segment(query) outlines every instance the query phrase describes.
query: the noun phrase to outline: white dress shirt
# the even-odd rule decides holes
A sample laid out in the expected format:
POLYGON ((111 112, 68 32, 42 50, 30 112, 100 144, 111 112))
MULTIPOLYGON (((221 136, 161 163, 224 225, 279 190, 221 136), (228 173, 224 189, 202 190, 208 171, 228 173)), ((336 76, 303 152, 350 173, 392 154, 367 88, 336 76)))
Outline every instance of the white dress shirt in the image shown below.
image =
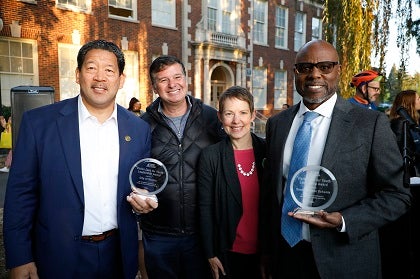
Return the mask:
POLYGON ((97 118, 91 115, 83 103, 79 95, 78 102, 78 109, 82 172, 85 209, 84 222, 82 235, 96 235, 118 227, 117 220, 117 193, 119 162, 119 144, 117 114, 117 109, 116 104, 112 114, 104 123, 100 123, 97 118))
MULTIPOLYGON (((335 94, 313 111, 321 114, 311 122, 312 133, 311 136, 311 142, 308 154, 307 166, 314 165, 320 166, 331 121, 332 113, 338 96, 335 94)), ((283 173, 286 179, 292 179, 287 177, 289 170, 294 141, 298 130, 303 121, 303 114, 310 110, 301 101, 299 109, 294 119, 288 136, 285 144, 283 166, 283 173)), ((304 240, 310 241, 309 224, 303 223, 302 232, 304 240)))

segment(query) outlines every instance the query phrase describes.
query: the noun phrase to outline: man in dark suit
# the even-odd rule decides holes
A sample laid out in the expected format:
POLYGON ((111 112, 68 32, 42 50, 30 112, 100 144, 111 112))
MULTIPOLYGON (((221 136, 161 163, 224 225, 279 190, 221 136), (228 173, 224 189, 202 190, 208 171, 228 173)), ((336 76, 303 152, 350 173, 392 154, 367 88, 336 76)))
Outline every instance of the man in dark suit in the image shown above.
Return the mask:
POLYGON ((39 108, 24 113, 7 186, 4 213, 4 239, 7 267, 11 269, 11 278, 114 278, 133 279, 137 272, 137 228, 136 217, 131 210, 148 209, 146 203, 153 207, 158 206, 152 201, 130 196, 129 172, 135 162, 150 155, 151 135, 149 125, 115 102, 117 91, 124 85, 124 55, 116 45, 99 39, 82 46, 77 57, 76 81, 80 86, 80 96, 39 108))
POLYGON ((332 45, 322 40, 317 40, 306 43, 297 54, 295 68, 295 86, 304 101, 270 118, 267 123, 267 160, 265 166, 265 188, 262 219, 263 240, 263 248, 266 254, 271 257, 271 270, 274 278, 381 278, 380 255, 378 228, 396 219, 408 210, 410 203, 409 190, 403 187, 403 162, 386 116, 381 113, 365 109, 349 103, 337 95, 339 79, 341 68, 338 62, 338 53, 332 45), (304 114, 309 111, 317 112, 318 116, 311 122, 312 131, 306 165, 317 165, 326 168, 335 176, 338 186, 337 196, 330 206, 321 211, 316 211, 311 214, 295 214, 290 210, 282 211, 284 200, 290 190, 287 186, 293 175, 288 174, 291 160, 296 155, 293 147, 296 135, 304 114), (298 238, 297 244, 289 244, 284 236, 288 228, 282 221, 297 221, 300 232, 294 236, 298 238))

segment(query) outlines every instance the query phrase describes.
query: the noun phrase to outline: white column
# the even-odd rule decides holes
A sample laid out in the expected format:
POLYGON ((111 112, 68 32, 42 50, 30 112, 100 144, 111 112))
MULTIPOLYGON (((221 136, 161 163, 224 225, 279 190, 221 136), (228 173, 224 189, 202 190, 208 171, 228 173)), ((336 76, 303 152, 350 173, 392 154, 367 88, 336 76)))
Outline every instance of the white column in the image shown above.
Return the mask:
POLYGON ((203 100, 202 97, 202 90, 201 71, 201 57, 196 55, 194 59, 194 71, 195 69, 194 76, 194 96, 199 99, 203 100))
POLYGON ((242 63, 242 86, 245 87, 246 87, 246 63, 242 63))
POLYGON ((238 86, 242 86, 242 77, 241 79, 242 73, 242 62, 241 64, 238 60, 238 63, 236 65, 236 77, 235 84, 238 86))
POLYGON ((209 67, 209 59, 207 54, 204 58, 203 81, 204 88, 203 95, 203 102, 208 105, 210 105, 210 103, 211 97, 210 99, 211 89, 210 91, 211 84, 209 72, 210 68, 209 67))

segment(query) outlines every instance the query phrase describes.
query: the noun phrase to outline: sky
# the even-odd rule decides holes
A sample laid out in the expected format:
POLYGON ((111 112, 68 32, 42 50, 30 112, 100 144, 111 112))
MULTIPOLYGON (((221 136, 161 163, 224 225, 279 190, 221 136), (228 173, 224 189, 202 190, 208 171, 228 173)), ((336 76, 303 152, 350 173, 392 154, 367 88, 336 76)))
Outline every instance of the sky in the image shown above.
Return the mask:
MULTIPOLYGON (((395 63, 398 69, 400 62, 400 55, 399 50, 396 45, 397 31, 397 25, 394 18, 392 18, 390 24, 390 40, 388 44, 387 52, 386 57, 386 72, 388 75, 392 67, 395 63)), ((407 61, 407 66, 406 70, 409 75, 412 75, 419 71, 420 74, 420 56, 416 52, 416 43, 415 39, 412 39, 409 45, 409 49, 408 54, 409 57, 407 61)), ((414 20, 420 18, 420 6, 413 4, 413 12, 414 20)), ((373 64, 377 67, 378 65, 373 64)))

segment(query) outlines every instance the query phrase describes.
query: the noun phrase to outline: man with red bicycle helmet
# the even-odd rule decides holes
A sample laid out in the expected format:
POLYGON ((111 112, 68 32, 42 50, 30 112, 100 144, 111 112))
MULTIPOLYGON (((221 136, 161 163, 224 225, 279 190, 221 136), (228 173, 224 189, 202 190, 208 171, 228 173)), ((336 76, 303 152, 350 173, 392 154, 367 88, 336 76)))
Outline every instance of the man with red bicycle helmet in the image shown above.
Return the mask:
POLYGON ((356 93, 353 97, 349 99, 350 102, 370 109, 377 110, 377 106, 374 103, 380 94, 380 81, 382 80, 383 76, 374 70, 365 70, 353 76, 352 80, 349 85, 356 88, 356 93))

